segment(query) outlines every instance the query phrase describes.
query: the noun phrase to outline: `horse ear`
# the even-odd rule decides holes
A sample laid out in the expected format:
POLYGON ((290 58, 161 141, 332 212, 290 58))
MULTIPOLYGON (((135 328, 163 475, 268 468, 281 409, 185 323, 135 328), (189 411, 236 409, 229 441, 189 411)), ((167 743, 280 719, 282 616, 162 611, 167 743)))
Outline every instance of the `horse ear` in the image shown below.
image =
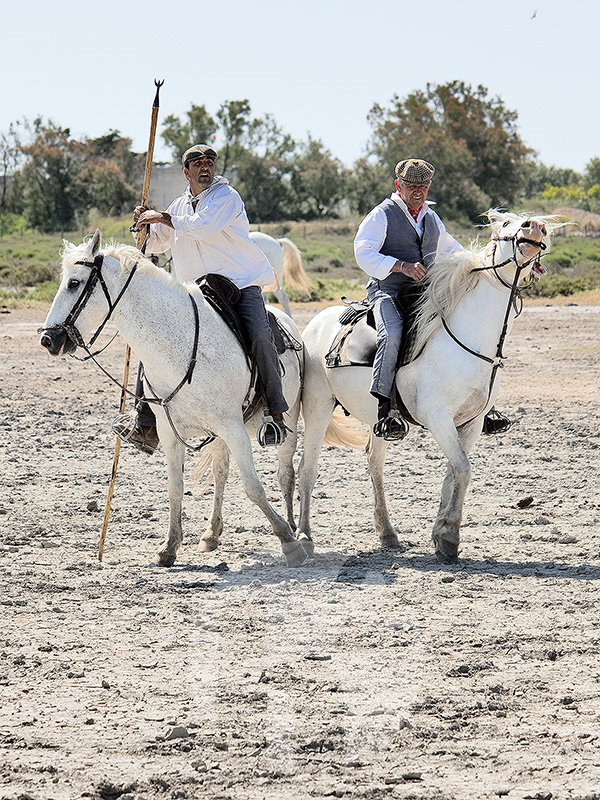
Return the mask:
POLYGON ((101 231, 97 228, 92 237, 88 242, 84 254, 84 258, 91 260, 94 258, 99 251, 101 247, 101 231))

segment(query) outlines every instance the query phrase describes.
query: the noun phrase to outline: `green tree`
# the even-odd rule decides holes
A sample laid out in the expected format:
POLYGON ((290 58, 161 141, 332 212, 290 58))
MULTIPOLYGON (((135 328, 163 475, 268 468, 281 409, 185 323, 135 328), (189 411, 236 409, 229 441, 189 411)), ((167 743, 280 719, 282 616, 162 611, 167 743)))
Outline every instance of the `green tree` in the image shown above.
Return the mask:
POLYGON ((583 187, 588 190, 595 185, 600 184, 600 157, 595 157, 590 160, 586 166, 586 170, 582 178, 583 187))
POLYGON ((174 115, 170 115, 165 118, 161 135, 166 145, 171 148, 172 155, 175 162, 179 162, 184 152, 191 146, 198 143, 210 143, 215 135, 218 125, 206 109, 204 105, 200 106, 192 104, 191 108, 186 114, 184 122, 174 115))
POLYGON ((233 101, 227 101, 220 106, 216 115, 220 125, 219 140, 223 142, 223 146, 219 146, 219 150, 221 161, 219 168, 223 174, 239 167, 239 162, 245 154, 252 151, 251 139, 253 130, 262 124, 260 120, 251 121, 251 107, 248 99, 233 101))
POLYGON ((86 146, 72 139, 69 128, 61 128, 49 120, 46 124, 40 117, 31 124, 32 142, 21 148, 26 160, 21 171, 21 184, 23 192, 24 213, 28 223, 33 227, 45 232, 72 230, 76 223, 77 215, 86 212, 88 205, 88 190, 81 177, 86 157, 86 146))
POLYGON ((245 147, 238 150, 233 170, 251 222, 260 222, 277 221, 288 218, 293 214, 293 195, 291 187, 291 172, 292 158, 295 148, 295 141, 282 131, 270 114, 264 117, 255 119, 248 122, 244 137, 245 147))
POLYGON ((300 150, 295 157, 293 163, 294 172, 293 181, 293 188, 300 215, 306 219, 317 218, 332 213, 336 204, 345 197, 346 172, 342 163, 339 159, 333 157, 330 151, 325 148, 322 142, 309 136, 307 142, 301 145, 300 150))
POLYGON ((347 199, 352 210, 362 215, 366 214, 386 196, 394 190, 393 183, 393 176, 381 161, 363 157, 356 161, 346 180, 347 199))
POLYGON ((530 163, 527 167, 527 180, 524 191, 524 195, 529 198, 534 196, 543 192, 547 186, 566 187, 581 184, 582 178, 581 174, 569 168, 560 168, 553 166, 549 167, 542 163, 530 163))
POLYGON ((22 210, 18 188, 18 173, 22 158, 21 145, 17 122, 9 126, 8 132, 0 134, 0 213, 18 213, 22 210))
POLYGON ((395 162, 410 157, 422 157, 436 165, 436 175, 431 195, 438 203, 442 212, 450 217, 475 219, 490 206, 509 207, 523 189, 526 181, 526 166, 533 153, 521 140, 517 131, 517 113, 507 109, 499 98, 488 98, 486 87, 479 86, 475 89, 458 80, 442 85, 427 85, 426 89, 413 92, 403 99, 395 95, 389 109, 375 104, 368 118, 373 130, 371 150, 392 177, 395 162))

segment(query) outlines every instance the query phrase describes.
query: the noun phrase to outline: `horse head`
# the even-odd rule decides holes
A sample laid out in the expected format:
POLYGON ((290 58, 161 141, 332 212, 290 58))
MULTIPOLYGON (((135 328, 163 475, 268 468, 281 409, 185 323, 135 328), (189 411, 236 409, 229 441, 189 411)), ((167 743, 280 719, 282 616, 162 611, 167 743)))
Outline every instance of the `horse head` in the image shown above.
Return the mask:
POLYGON ((101 235, 98 228, 88 242, 78 246, 66 242, 62 254, 62 279, 43 327, 40 331, 40 343, 52 355, 68 354, 83 344, 85 335, 100 323, 110 309, 111 304, 102 273, 103 256, 101 252, 101 235), (94 291, 99 282, 104 292, 94 291))
POLYGON ((548 249, 553 228, 558 226, 554 223, 555 217, 541 217, 499 212, 491 209, 487 214, 492 230, 489 251, 492 261, 491 265, 496 271, 505 267, 509 270, 516 269, 526 277, 539 277, 544 270, 540 269, 539 262, 542 254, 548 249))

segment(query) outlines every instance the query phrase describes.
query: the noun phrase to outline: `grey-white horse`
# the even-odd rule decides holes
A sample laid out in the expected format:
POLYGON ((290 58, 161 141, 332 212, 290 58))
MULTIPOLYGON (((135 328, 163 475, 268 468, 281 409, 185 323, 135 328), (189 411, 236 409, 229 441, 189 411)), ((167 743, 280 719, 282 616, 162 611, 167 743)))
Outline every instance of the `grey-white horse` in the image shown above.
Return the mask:
MULTIPOLYGON (((208 551, 218 546, 223 526, 221 507, 231 453, 237 465, 248 497, 261 509, 279 540, 288 565, 303 563, 308 555, 292 531, 293 519, 292 503, 295 479, 293 464, 300 397, 302 364, 297 352, 289 348, 281 357, 284 370, 283 389, 290 408, 285 420, 291 432, 279 449, 278 479, 286 503, 287 521, 272 508, 255 468, 249 432, 256 432, 262 416, 261 404, 253 417, 244 423, 243 406, 248 397, 251 374, 243 351, 234 334, 194 283, 183 284, 151 263, 134 248, 122 245, 102 250, 99 230, 87 244, 67 246, 63 257, 62 280, 43 327, 40 343, 53 355, 68 353, 84 342, 111 316, 121 335, 145 366, 145 394, 167 401, 156 405, 157 429, 167 458, 170 517, 168 536, 158 553, 158 565, 172 566, 183 537, 181 521, 185 441, 192 437, 217 436, 218 447, 213 448, 214 502, 209 525, 201 540, 201 550, 208 551)), ((277 311, 282 324, 296 340, 300 337, 291 318, 277 311)))

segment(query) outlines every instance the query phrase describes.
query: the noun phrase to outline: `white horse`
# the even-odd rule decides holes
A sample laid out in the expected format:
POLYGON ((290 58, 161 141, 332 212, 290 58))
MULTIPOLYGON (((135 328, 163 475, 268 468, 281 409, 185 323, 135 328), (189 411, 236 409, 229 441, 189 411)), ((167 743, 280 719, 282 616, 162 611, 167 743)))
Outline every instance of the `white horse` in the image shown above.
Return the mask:
POLYGON ((266 256, 272 267, 275 279, 272 285, 263 289, 265 293, 272 292, 276 297, 287 315, 292 317, 288 295, 284 288, 284 282, 305 294, 310 294, 311 286, 310 281, 302 265, 302 259, 300 251, 292 241, 286 238, 277 239, 260 231, 250 232, 250 237, 266 256))
MULTIPOLYGON (((429 430, 449 461, 432 534, 437 558, 448 563, 457 559, 463 503, 471 472, 468 455, 481 432, 483 417, 493 404, 500 385, 495 373, 501 364, 504 337, 515 319, 519 278, 527 276, 540 277, 539 255, 549 242, 553 218, 534 218, 490 211, 491 241, 485 248, 465 250, 438 261, 429 271, 426 289, 417 319, 417 337, 413 350, 418 357, 398 370, 395 384, 413 420, 429 430)), ((340 307, 330 307, 314 317, 304 330, 305 368, 302 409, 305 424, 304 449, 299 471, 300 506, 299 535, 310 538, 310 501, 317 474, 317 462, 322 442, 327 433, 327 444, 348 443, 333 411, 338 403, 351 415, 372 428, 377 416, 377 401, 369 392, 372 368, 355 366, 326 369, 325 358, 340 327, 340 307)), ((383 485, 383 469, 387 442, 371 433, 367 446, 368 465, 374 493, 375 527, 383 546, 396 547, 400 544, 388 516, 383 485)))
MULTIPOLYGON (((158 553, 158 565, 172 566, 183 537, 181 520, 185 443, 190 437, 215 435, 217 439, 213 450, 214 499, 211 519, 199 545, 202 552, 217 548, 223 527, 221 508, 231 453, 237 465, 248 497, 262 510, 280 541, 288 566, 305 562, 306 552, 292 534, 294 477, 293 463, 301 384, 301 353, 288 349, 281 357, 284 368, 283 389, 290 408, 285 420, 291 432, 279 449, 278 479, 286 504, 288 522, 271 507, 255 469, 248 430, 257 431, 263 405, 244 426, 242 407, 249 393, 250 373, 245 356, 233 333, 194 283, 183 284, 151 263, 135 249, 121 244, 102 251, 99 230, 90 241, 79 246, 67 244, 63 255, 62 280, 42 330, 40 342, 52 355, 67 353, 82 345, 95 329, 90 345, 110 315, 124 338, 145 366, 145 394, 169 401, 155 406, 158 431, 167 459, 170 518, 168 537, 158 553)), ((276 314, 293 338, 299 339, 297 328, 281 311, 276 314)))

